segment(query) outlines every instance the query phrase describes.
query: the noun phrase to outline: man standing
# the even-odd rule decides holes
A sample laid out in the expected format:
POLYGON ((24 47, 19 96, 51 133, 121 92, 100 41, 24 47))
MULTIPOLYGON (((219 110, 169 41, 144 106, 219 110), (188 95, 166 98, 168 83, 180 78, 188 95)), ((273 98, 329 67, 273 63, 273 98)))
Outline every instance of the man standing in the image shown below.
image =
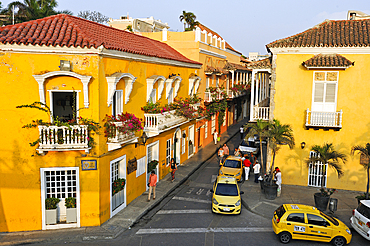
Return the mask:
POLYGON ((229 149, 227 145, 226 146, 226 142, 223 146, 224 153, 225 157, 229 156, 229 149))
POLYGON ((258 183, 258 181, 260 170, 260 165, 257 159, 256 162, 254 166, 253 166, 255 178, 254 182, 257 183, 258 183))
POLYGON ((277 197, 280 197, 281 193, 281 187, 282 181, 281 172, 278 167, 275 167, 275 172, 274 170, 275 175, 276 183, 278 186, 277 193, 277 197))
POLYGON ((218 139, 218 133, 216 129, 215 129, 213 133, 214 143, 216 146, 218 139))
POLYGON ((248 180, 249 178, 250 167, 251 163, 248 157, 248 155, 245 155, 245 159, 244 159, 243 163, 245 174, 245 180, 248 180))
POLYGON ((151 173, 150 177, 149 178, 149 187, 148 202, 150 201, 152 190, 153 192, 153 200, 155 200, 156 194, 155 192, 157 180, 157 174, 156 176, 154 169, 151 173))
POLYGON ((242 125, 240 128, 240 138, 242 141, 244 134, 244 128, 242 125))

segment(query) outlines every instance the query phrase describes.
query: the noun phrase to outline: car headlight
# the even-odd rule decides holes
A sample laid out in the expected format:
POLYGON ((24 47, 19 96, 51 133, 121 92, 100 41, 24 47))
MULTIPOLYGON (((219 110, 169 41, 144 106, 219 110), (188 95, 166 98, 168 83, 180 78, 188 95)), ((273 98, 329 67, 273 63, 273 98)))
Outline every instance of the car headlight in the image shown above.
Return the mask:
POLYGON ((240 200, 238 200, 235 204, 235 206, 239 206, 240 204, 240 200))
POLYGON ((240 172, 239 172, 235 175, 238 176, 240 175, 240 172))
POLYGON ((220 169, 220 173, 222 176, 223 173, 220 169))
POLYGON ((217 205, 219 204, 215 198, 213 198, 213 202, 216 206, 217 205))
POLYGON ((346 232, 350 235, 351 235, 351 231, 348 229, 346 229, 346 232))

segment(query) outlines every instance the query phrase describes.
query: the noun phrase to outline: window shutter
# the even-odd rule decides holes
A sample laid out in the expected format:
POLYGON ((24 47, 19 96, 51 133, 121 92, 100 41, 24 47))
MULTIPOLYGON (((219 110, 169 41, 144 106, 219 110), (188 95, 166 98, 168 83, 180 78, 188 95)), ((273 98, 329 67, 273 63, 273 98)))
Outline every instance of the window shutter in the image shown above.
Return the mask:
POLYGON ((335 100, 336 88, 336 84, 330 83, 329 82, 326 86, 326 91, 325 102, 333 102, 334 104, 335 100))
POLYGON ((150 95, 150 100, 152 103, 156 103, 156 89, 153 89, 150 95))
POLYGON ((121 114, 122 114, 123 110, 123 92, 122 90, 118 90, 114 93, 116 93, 115 98, 116 115, 121 114))
POLYGON ((324 84, 322 83, 315 83, 315 87, 314 102, 323 102, 324 90, 324 84))

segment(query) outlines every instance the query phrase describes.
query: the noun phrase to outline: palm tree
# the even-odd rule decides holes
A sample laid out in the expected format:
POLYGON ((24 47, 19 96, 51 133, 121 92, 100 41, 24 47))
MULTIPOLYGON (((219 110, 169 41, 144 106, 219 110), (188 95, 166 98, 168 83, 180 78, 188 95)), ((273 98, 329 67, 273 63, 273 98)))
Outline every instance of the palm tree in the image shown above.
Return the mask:
POLYGON ((246 134, 245 139, 247 139, 251 137, 254 137, 254 135, 258 135, 259 137, 260 150, 261 158, 262 173, 264 173, 263 150, 262 152, 262 141, 263 137, 267 136, 267 132, 269 127, 269 122, 268 122, 258 119, 256 123, 257 124, 251 123, 246 124, 245 129, 245 130, 249 128, 250 128, 249 132, 246 134))
POLYGON ((269 124, 269 128, 267 134, 268 139, 269 143, 269 147, 272 149, 273 155, 273 160, 270 169, 270 185, 272 185, 272 173, 274 169, 275 158, 276 154, 280 148, 280 145, 288 145, 290 149, 293 149, 295 142, 293 134, 293 130, 289 124, 281 124, 279 120, 275 119, 274 119, 272 123, 269 124))
MULTIPOLYGON (((314 145, 310 150, 318 154, 316 155, 311 155, 306 161, 307 165, 311 164, 315 165, 320 162, 324 164, 328 164, 328 166, 332 168, 337 172, 338 178, 340 178, 344 173, 342 168, 340 164, 340 160, 344 165, 347 160, 347 158, 345 154, 335 151, 332 143, 326 143, 321 146, 319 145, 314 145)), ((326 177, 324 174, 324 166, 321 181, 321 188, 325 187, 324 186, 324 182, 326 177)))
POLYGON ((190 12, 183 11, 182 15, 180 15, 179 20, 180 18, 180 22, 184 22, 184 31, 189 31, 194 29, 196 25, 199 25, 199 22, 195 21, 196 17, 194 13, 190 12), (188 27, 186 29, 186 25, 187 23, 188 27))
POLYGON ((62 13, 68 14, 72 14, 72 12, 67 10, 61 11, 54 10, 58 5, 56 0, 23 0, 23 3, 19 1, 15 1, 10 3, 7 8, 8 14, 12 13, 13 6, 17 9, 17 13, 15 15, 16 22, 21 22, 38 19, 57 14, 62 13))
POLYGON ((364 162, 360 162, 361 165, 366 169, 367 173, 367 185, 366 189, 365 198, 366 200, 369 199, 369 182, 370 178, 369 174, 370 166, 370 143, 367 143, 366 146, 353 146, 351 152, 352 156, 357 150, 359 153, 359 154, 363 155, 364 159, 364 162))

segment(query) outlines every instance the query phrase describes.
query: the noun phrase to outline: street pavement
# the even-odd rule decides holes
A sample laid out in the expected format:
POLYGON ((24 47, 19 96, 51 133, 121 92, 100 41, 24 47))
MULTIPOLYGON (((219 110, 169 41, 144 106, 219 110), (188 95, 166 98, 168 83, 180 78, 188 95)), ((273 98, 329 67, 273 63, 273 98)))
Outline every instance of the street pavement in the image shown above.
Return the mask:
MULTIPOLYGON (((46 243, 53 243, 102 240, 114 239, 127 230, 130 230, 132 226, 136 223, 149 211, 157 205, 168 195, 187 180, 190 175, 191 175, 216 153, 218 147, 224 143, 228 143, 235 135, 239 134, 239 127, 248 121, 245 119, 238 123, 230 126, 228 130, 220 136, 222 140, 215 146, 213 142, 202 148, 194 155, 179 166, 176 172, 176 178, 175 182, 171 182, 170 174, 157 183, 156 194, 156 200, 147 201, 147 192, 144 193, 129 204, 121 211, 102 225, 95 227, 84 227, 73 229, 67 229, 6 233, 0 233, 0 245, 8 245, 46 243)), ((242 203, 249 211, 265 218, 271 218, 275 209, 284 203, 296 203, 301 204, 314 205, 314 200, 313 195, 319 189, 310 187, 286 185, 282 185, 282 195, 274 200, 267 200, 261 190, 260 185, 253 182, 253 178, 241 183, 241 190, 245 192, 242 196, 242 203)), ((357 207, 357 201, 354 197, 361 193, 359 192, 340 190, 331 196, 338 199, 338 209, 333 216, 338 218, 348 225, 352 210, 357 207)))

